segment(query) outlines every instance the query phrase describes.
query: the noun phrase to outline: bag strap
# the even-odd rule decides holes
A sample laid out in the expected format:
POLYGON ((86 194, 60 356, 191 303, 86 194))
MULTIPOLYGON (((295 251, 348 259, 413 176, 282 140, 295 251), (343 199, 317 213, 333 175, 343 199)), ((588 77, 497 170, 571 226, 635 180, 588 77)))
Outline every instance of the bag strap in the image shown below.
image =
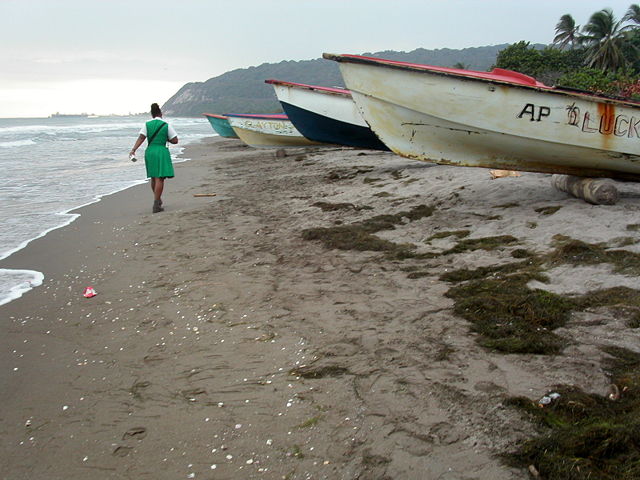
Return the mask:
POLYGON ((150 145, 153 140, 164 126, 168 124, 166 122, 162 122, 162 123, 153 134, 148 139, 148 144, 150 145))

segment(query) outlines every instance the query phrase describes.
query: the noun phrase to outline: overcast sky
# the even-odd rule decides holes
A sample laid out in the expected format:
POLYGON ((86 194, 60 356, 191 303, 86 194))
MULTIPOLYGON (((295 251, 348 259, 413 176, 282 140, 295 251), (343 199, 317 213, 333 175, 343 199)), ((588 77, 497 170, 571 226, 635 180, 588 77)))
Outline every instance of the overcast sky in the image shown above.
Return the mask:
POLYGON ((460 48, 511 43, 524 40, 534 43, 551 43, 559 16, 569 12, 580 26, 586 23, 591 14, 603 8, 611 8, 619 19, 633 2, 626 0, 540 0, 533 2, 518 0, 115 0, 0 0, 0 117, 48 116, 51 112, 104 114, 148 111, 149 104, 155 101, 162 104, 187 82, 203 81, 233 69, 281 61, 319 58, 323 52, 358 53, 388 50, 409 51, 415 49, 460 48))

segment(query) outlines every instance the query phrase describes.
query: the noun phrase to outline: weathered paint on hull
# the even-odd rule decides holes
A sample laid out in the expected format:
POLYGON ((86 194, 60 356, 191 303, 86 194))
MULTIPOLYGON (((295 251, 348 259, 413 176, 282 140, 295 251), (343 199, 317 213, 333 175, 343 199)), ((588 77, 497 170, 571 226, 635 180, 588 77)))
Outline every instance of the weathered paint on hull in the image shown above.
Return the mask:
POLYGON ((640 180, 640 107, 629 103, 544 88, 512 85, 393 67, 340 61, 340 67, 344 80, 363 116, 383 142, 399 155, 435 163, 550 173, 562 173, 583 176, 596 176, 640 180))
POLYGON ((290 120, 285 115, 261 116, 256 115, 254 116, 249 115, 237 116, 229 115, 229 122, 234 131, 242 141, 251 146, 257 148, 284 147, 292 147, 318 145, 318 143, 307 139, 295 128, 290 120))
POLYGON ((233 129, 239 138, 246 144, 255 148, 296 147, 318 145, 318 143, 309 140, 301 135, 296 137, 292 136, 286 136, 259 132, 234 126, 233 129))
POLYGON ((238 137, 230 126, 227 118, 223 116, 220 116, 208 114, 204 114, 208 120, 212 127, 215 132, 221 136, 227 138, 238 138, 238 137))

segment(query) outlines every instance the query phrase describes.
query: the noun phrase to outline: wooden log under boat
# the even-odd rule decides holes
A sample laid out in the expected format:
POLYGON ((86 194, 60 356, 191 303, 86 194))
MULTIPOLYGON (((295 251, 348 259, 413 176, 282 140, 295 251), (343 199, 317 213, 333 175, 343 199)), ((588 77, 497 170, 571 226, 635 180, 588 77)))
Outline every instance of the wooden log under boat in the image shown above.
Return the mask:
POLYGON ((552 177, 552 183, 554 187, 575 197, 583 199, 589 203, 596 205, 612 205, 616 204, 619 198, 619 194, 617 188, 609 179, 577 177, 575 176, 554 174, 552 177))

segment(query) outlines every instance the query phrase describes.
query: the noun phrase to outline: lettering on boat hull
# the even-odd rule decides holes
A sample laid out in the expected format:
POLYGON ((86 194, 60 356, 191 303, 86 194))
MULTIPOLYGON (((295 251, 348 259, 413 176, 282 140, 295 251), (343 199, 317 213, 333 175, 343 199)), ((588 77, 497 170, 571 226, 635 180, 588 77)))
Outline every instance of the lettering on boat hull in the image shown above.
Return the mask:
POLYGON ((536 121, 540 122, 544 118, 549 116, 551 112, 550 107, 546 106, 538 106, 538 107, 531 103, 527 103, 521 111, 517 118, 522 118, 526 116, 529 116, 530 121, 536 121), (536 113, 536 109, 537 108, 537 115, 536 113))
MULTIPOLYGON (((636 138, 640 138, 640 116, 631 116, 624 114, 616 114, 615 107, 611 104, 601 103, 597 105, 597 112, 582 109, 574 103, 566 106, 566 125, 576 127, 581 131, 589 134, 612 135, 617 137, 636 138)), ((536 105, 532 103, 526 103, 517 116, 520 119, 527 119, 532 122, 539 122, 544 120, 551 116, 551 107, 542 105, 536 105)))

